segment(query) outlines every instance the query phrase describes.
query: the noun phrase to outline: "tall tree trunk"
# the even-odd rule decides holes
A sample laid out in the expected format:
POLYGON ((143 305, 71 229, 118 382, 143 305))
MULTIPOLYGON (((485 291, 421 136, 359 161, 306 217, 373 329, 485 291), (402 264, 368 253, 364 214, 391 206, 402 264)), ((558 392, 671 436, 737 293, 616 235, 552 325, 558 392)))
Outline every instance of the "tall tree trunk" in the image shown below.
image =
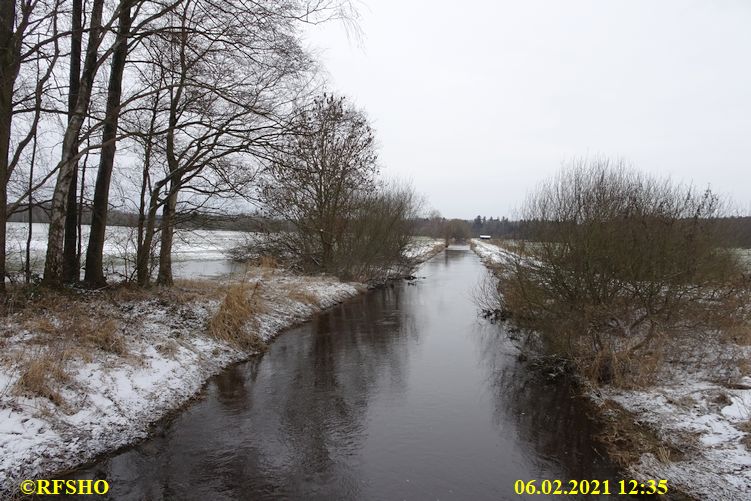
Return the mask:
POLYGON ((130 2, 127 2, 119 16, 119 24, 116 45, 112 59, 105 118, 102 141, 103 145, 97 174, 92 211, 92 218, 86 260, 85 282, 91 287, 100 287, 106 285, 106 281, 103 270, 103 253, 108 206, 108 198, 116 148, 116 139, 122 89, 122 80, 128 52, 128 46, 127 42, 132 20, 130 14, 130 2))
POLYGON ((37 149, 37 135, 35 134, 33 138, 32 153, 29 170, 29 182, 28 187, 29 191, 28 214, 28 228, 25 255, 25 259, 26 263, 25 268, 25 283, 30 285, 32 276, 31 267, 31 247, 33 232, 33 180, 37 149))
POLYGON ((175 216, 178 195, 181 179, 177 178, 171 181, 170 186, 169 194, 163 209, 163 214, 161 224, 161 235, 159 259, 159 268, 157 278, 157 285, 170 286, 174 283, 172 271, 172 250, 174 230, 175 216))
MULTIPOLYGON (((77 161, 73 161, 71 166, 72 176, 70 189, 68 196, 65 224, 65 231, 63 256, 63 281, 68 282, 77 282, 80 277, 80 262, 78 258, 77 247, 77 206, 76 199, 77 191, 78 165, 77 161)), ((82 28, 82 0, 73 0, 72 4, 71 25, 71 46, 69 76, 68 119, 72 119, 77 102, 80 85, 80 75, 82 40, 83 35, 82 28)), ((76 150, 72 153, 76 155, 78 149, 76 144, 76 150)))
POLYGON ((145 221, 145 226, 142 245, 138 248, 137 263, 137 282, 139 286, 144 287, 149 284, 150 276, 149 270, 151 249, 156 228, 156 216, 158 209, 158 190, 154 190, 151 196, 148 214, 145 221))
POLYGON ((136 264, 136 271, 137 283, 140 285, 147 285, 145 284, 141 284, 143 274, 141 265, 143 256, 144 254, 148 255, 145 245, 146 215, 146 194, 148 179, 148 162, 145 162, 143 172, 142 183, 139 202, 139 208, 137 228, 137 241, 136 264))
POLYGON ((144 149, 144 163, 142 173, 142 180, 139 205, 136 270, 137 282, 139 286, 147 286, 149 279, 149 260, 154 231, 154 226, 158 201, 158 189, 151 194, 147 222, 146 194, 150 187, 150 172, 153 149, 153 134, 158 113, 159 95, 154 97, 151 119, 144 149))
POLYGON ((73 169, 78 149, 80 130, 89 105, 93 85, 97 70, 97 59, 99 46, 102 38, 101 31, 101 23, 104 0, 94 0, 91 15, 89 38, 83 70, 81 76, 78 96, 73 114, 69 120, 63 139, 61 160, 59 164, 58 176, 52 198, 51 211, 43 282, 51 286, 58 286, 62 284, 63 278, 62 270, 66 212, 69 192, 74 174, 73 169))
POLYGON ((13 114, 12 98, 14 86, 19 69, 18 52, 18 45, 14 35, 15 1, 3 0, 0 4, 0 294, 5 294, 6 258, 7 188, 9 176, 9 157, 11 130, 13 114))

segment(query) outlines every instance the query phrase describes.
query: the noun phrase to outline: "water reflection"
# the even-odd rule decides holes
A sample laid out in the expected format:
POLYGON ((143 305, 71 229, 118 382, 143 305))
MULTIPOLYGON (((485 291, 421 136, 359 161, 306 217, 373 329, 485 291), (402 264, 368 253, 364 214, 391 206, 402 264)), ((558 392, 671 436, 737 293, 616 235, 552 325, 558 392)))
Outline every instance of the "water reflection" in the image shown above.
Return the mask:
POLYGON ((582 479, 611 478, 617 476, 617 471, 604 458, 604 452, 592 436, 600 431, 589 417, 590 404, 574 392, 572 383, 564 379, 548 380, 542 374, 528 368, 525 363, 519 361, 515 350, 501 333, 481 343, 487 348, 491 344, 495 351, 485 351, 488 390, 494 395, 494 419, 498 426, 512 420, 521 439, 528 442, 540 460, 552 462, 565 471, 568 479, 582 479))
POLYGON ((547 478, 603 478, 614 473, 591 454, 591 424, 562 386, 547 387, 529 378, 496 326, 479 320, 470 294, 484 270, 479 261, 466 247, 452 248, 424 265, 417 274, 424 277, 415 285, 381 289, 355 299, 280 337, 265 355, 230 368, 210 381, 201 399, 161 427, 155 437, 73 475, 80 479, 104 474, 112 485, 111 499, 515 499, 514 481, 547 478))

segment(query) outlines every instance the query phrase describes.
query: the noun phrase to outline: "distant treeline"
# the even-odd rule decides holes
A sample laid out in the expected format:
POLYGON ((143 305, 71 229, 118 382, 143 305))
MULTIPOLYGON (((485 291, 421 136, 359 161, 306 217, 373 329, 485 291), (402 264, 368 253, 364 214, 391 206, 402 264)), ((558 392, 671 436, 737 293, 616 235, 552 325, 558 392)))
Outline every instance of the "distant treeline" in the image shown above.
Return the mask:
MULTIPOLYGON (((178 215, 176 227, 186 229, 227 230, 254 232, 268 230, 276 231, 283 228, 283 223, 259 216, 250 214, 241 214, 233 215, 192 212, 178 215)), ((108 226, 116 226, 137 227, 139 214, 112 209, 108 214, 108 226)), ((32 209, 32 223, 49 223, 49 208, 35 205, 32 209)), ((28 209, 14 213, 8 218, 8 222, 22 222, 27 223, 29 220, 28 209)), ((81 213, 81 224, 87 225, 91 223, 92 214, 88 208, 84 208, 81 213)), ((157 215, 157 221, 161 221, 161 217, 157 215)))
MULTIPOLYGON (((411 226, 413 234, 438 238, 451 238, 459 240, 479 237, 481 235, 488 235, 492 238, 513 239, 528 238, 533 232, 533 228, 540 223, 536 221, 528 221, 510 220, 506 218, 486 217, 477 215, 473 220, 451 219, 440 217, 429 217, 413 219, 411 226)), ((196 229, 242 231, 281 231, 290 228, 283 222, 253 214, 219 215, 195 212, 180 214, 177 226, 184 229, 196 229)), ((730 217, 717 219, 716 224, 720 225, 734 247, 751 248, 751 217, 730 217)), ((108 217, 108 225, 137 227, 138 222, 138 214, 115 210, 111 210, 108 217)), ((32 209, 32 222, 45 223, 49 222, 49 209, 38 206, 32 209)), ((28 222, 28 211, 24 210, 10 216, 9 222, 28 222)), ((91 212, 85 209, 82 214, 82 224, 90 224, 91 212)))
MULTIPOLYGON (((450 238, 460 240, 487 235, 492 238, 511 239, 527 239, 536 233, 535 228, 540 225, 540 221, 512 220, 505 218, 478 216, 471 220, 449 219, 434 216, 427 218, 421 218, 413 221, 413 234, 441 238, 450 238)), ((727 241, 734 247, 751 248, 751 217, 727 217, 715 219, 715 222, 727 236, 727 241)))

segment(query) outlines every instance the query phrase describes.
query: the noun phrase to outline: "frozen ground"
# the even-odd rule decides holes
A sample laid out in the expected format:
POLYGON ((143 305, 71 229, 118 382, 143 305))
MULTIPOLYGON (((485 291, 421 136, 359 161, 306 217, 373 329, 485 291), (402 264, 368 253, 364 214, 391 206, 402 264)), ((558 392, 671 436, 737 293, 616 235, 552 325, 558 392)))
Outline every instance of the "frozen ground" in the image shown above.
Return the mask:
MULTIPOLYGON (((640 390, 626 390, 606 386, 593 390, 590 396, 598 405, 612 400, 631 413, 638 424, 650 428, 666 446, 666 455, 658 459, 654 454, 643 454, 639 462, 631 466, 630 473, 639 479, 667 479, 669 484, 698 499, 711 500, 751 499, 751 378, 744 375, 748 373, 747 361, 751 359, 751 347, 720 340, 710 336, 699 336, 675 348, 679 355, 668 361, 666 370, 656 378, 653 386, 640 390), (667 450, 676 451, 671 456, 667 450), (695 356, 685 357, 690 352, 695 356)), ((485 241, 473 240, 473 249, 488 264, 503 264, 514 256, 507 251, 485 241)))
MULTIPOLYGON (((211 282, 187 282, 174 289, 183 299, 173 300, 159 296, 113 298, 93 293, 78 303, 93 319, 112 320, 114 332, 109 333, 122 342, 124 348, 118 353, 92 348, 66 355, 65 371, 68 375, 59 383, 58 400, 35 396, 19 389, 19 375, 29 372, 30 362, 41 359, 54 360, 68 349, 53 330, 64 324, 69 302, 25 314, 21 312, 0 319, 0 498, 15 491, 20 480, 43 477, 81 464, 101 454, 132 443, 147 436, 151 424, 184 404, 199 392, 208 378, 230 364, 247 358, 250 354, 208 336, 206 326, 220 306, 227 283, 211 282)), ((259 313, 244 327, 268 341, 285 329, 364 290, 362 284, 342 283, 331 277, 300 277, 278 270, 256 268, 249 271, 244 278, 250 283, 260 282, 261 299, 259 313)), ((435 254, 435 241, 425 241, 411 251, 411 257, 418 261, 435 254)))

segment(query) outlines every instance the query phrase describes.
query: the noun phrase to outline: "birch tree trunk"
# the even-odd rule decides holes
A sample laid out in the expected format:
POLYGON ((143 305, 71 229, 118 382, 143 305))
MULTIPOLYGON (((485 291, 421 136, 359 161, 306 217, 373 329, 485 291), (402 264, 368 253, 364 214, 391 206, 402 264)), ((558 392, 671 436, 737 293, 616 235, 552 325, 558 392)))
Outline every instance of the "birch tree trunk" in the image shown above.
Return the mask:
MULTIPOLYGON (((78 161, 72 161, 72 173, 71 185, 68 197, 68 206, 66 211, 63 268, 63 278, 65 282, 77 282, 80 276, 80 264, 77 251, 77 224, 78 214, 76 201, 78 161)), ((71 43, 69 79, 68 115, 70 121, 77 103, 78 93, 80 86, 80 76, 82 41, 82 22, 83 0, 73 0, 71 14, 71 43)), ((73 155, 77 154, 77 145, 73 155)))
POLYGON ((102 38, 102 15, 104 0, 94 0, 91 15, 89 37, 83 71, 81 75, 79 91, 74 110, 69 120, 63 139, 61 159, 55 188, 53 193, 43 282, 50 286, 60 286, 63 282, 63 253, 68 197, 73 177, 75 176, 74 167, 77 159, 80 131, 88 109, 93 85, 97 70, 97 61, 98 51, 102 38))

